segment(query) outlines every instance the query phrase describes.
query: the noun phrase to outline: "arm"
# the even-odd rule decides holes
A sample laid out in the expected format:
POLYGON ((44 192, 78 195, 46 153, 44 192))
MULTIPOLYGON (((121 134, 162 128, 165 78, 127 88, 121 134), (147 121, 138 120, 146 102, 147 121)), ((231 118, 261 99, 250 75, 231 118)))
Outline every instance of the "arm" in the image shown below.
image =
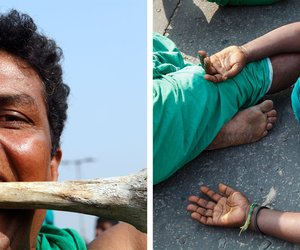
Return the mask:
POLYGON ((89 250, 113 250, 117 249, 121 250, 125 250, 129 249, 134 250, 147 250, 147 235, 139 231, 131 225, 126 223, 120 223, 112 227, 99 236, 90 243, 87 248, 89 250))
POLYGON ((210 57, 207 57, 205 52, 199 50, 199 54, 205 57, 204 61, 207 69, 205 79, 215 82, 220 82, 232 77, 239 73, 245 65, 246 63, 279 54, 286 53, 296 53, 300 52, 300 22, 296 22, 278 28, 269 32, 264 35, 249 42, 241 46, 230 46, 215 54, 210 57))
MULTIPOLYGON (((240 192, 235 190, 230 187, 223 184, 219 184, 219 193, 217 193, 205 186, 201 187, 200 191, 206 195, 211 199, 210 201, 194 196, 189 197, 190 204, 188 205, 187 210, 191 212, 191 217, 195 220, 205 225, 225 227, 240 227, 244 225, 250 208, 250 203, 246 197, 240 192)), ((258 213, 257 220, 257 224, 262 233, 295 243, 300 243, 300 213, 285 212, 281 212, 269 209, 263 209, 258 213)), ((250 229, 255 231, 254 222, 254 214, 252 214, 250 226, 250 229)))
POLYGON ((267 33, 264 35, 247 43, 243 47, 246 52, 247 62, 249 62, 261 59, 265 57, 269 57, 273 55, 285 53, 300 52, 300 22, 298 22, 285 25, 280 27, 267 33))
MULTIPOLYGON (((260 229, 264 234, 279 238, 288 241, 295 243, 300 243, 300 213, 290 212, 282 212, 269 209, 262 209, 259 213, 257 219, 257 224, 260 229)), ((253 225, 253 215, 252 218, 252 222, 250 226, 251 229, 254 230, 253 225)))

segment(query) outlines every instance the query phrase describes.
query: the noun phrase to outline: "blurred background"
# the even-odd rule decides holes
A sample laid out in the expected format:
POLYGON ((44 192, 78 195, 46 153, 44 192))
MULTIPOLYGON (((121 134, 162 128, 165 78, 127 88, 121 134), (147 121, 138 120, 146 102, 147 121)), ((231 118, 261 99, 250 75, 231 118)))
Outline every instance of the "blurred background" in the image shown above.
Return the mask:
MULTIPOLYGON (((110 0, 68 1, 49 0, 41 1, 23 1, 12 0, 1 2, 0 12, 6 12, 13 8, 30 15, 33 19, 41 32, 54 39, 64 52, 63 68, 65 81, 71 88, 69 103, 68 119, 62 139, 63 161, 60 167, 59 181, 78 179, 86 179, 101 178, 125 175, 137 172, 146 167, 146 49, 146 40, 147 28, 146 21, 147 5, 146 1, 133 0, 117 1, 110 0)), ((91 241, 95 235, 97 217, 54 211, 54 222, 56 226, 73 228, 80 232, 87 241, 91 241)))

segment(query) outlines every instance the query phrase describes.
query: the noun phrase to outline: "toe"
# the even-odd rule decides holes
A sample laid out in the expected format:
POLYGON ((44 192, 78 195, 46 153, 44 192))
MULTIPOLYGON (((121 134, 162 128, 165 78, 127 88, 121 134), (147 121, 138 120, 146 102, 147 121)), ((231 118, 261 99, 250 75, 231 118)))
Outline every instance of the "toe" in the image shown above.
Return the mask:
POLYGON ((267 119, 268 123, 273 123, 274 125, 275 121, 276 123, 277 117, 268 117, 267 119))
POLYGON ((267 112, 267 116, 270 117, 277 117, 277 111, 274 109, 270 110, 272 111, 267 112))
POLYGON ((266 113, 272 110, 273 108, 273 101, 269 100, 267 100, 263 102, 258 105, 260 108, 262 112, 266 113))
POLYGON ((262 135, 262 137, 264 137, 269 133, 267 132, 269 131, 265 130, 262 135))
POLYGON ((271 123, 267 123, 266 129, 269 130, 271 130, 273 128, 273 124, 271 123))

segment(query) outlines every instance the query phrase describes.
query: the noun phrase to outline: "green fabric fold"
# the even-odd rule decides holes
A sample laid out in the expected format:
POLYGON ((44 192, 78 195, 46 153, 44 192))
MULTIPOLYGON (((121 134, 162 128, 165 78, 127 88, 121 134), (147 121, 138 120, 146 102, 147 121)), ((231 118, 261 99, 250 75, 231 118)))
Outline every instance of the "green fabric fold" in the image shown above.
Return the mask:
POLYGON ((36 248, 38 250, 87 250, 86 245, 84 241, 80 235, 74 230, 70 229, 60 229, 52 225, 43 225, 40 232, 38 236, 36 248))

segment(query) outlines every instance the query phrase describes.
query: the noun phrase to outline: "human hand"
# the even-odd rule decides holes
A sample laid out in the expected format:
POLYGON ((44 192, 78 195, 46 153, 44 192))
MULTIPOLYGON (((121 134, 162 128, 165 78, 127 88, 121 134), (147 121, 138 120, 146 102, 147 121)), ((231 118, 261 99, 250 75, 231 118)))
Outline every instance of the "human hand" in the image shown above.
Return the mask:
POLYGON ((228 78, 231 78, 238 74, 243 68, 247 62, 247 54, 245 49, 241 46, 230 46, 213 55, 208 57, 205 51, 200 51, 198 52, 200 56, 204 57, 205 66, 206 74, 204 77, 205 79, 216 83, 224 81, 228 78))
POLYGON ((221 194, 215 192, 206 186, 201 186, 200 191, 209 197, 211 201, 206 200, 202 198, 195 196, 190 196, 188 200, 192 203, 187 206, 187 210, 191 212, 191 217, 196 220, 202 224, 211 226, 234 227, 239 227, 243 226, 246 220, 250 206, 250 202, 248 200, 241 192, 237 191, 226 185, 219 183, 219 190, 221 194))

